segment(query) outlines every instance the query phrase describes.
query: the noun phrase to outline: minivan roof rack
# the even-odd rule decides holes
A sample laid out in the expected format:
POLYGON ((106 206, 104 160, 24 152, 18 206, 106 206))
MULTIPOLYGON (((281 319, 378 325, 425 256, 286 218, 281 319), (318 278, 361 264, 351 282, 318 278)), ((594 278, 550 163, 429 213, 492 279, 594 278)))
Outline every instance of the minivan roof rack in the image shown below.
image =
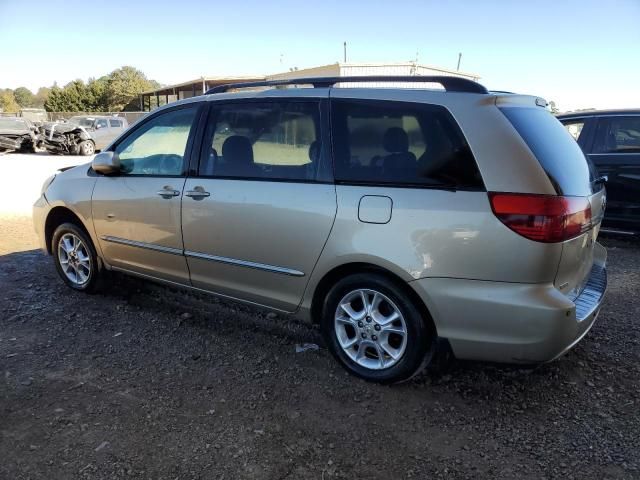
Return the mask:
POLYGON ((224 93, 230 90, 235 89, 269 86, 298 85, 307 84, 311 85, 315 88, 323 88, 332 87, 338 83, 373 82, 402 82, 439 83, 447 92, 458 92, 488 94, 488 90, 482 85, 471 80, 459 77, 449 76, 346 76, 342 77, 311 77, 275 80, 268 80, 227 84, 216 86, 206 91, 206 94, 224 93))

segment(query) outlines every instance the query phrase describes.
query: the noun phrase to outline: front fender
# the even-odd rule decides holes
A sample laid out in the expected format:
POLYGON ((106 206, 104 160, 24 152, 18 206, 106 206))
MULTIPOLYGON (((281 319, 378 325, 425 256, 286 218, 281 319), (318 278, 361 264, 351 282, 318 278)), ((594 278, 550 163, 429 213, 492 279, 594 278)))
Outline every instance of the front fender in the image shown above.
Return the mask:
POLYGON ((90 164, 84 164, 65 171, 57 175, 55 180, 46 190, 45 195, 51 210, 57 207, 66 208, 78 217, 89 234, 94 245, 98 251, 100 247, 95 232, 92 216, 92 203, 91 201, 94 187, 98 177, 89 174, 90 168, 90 164))

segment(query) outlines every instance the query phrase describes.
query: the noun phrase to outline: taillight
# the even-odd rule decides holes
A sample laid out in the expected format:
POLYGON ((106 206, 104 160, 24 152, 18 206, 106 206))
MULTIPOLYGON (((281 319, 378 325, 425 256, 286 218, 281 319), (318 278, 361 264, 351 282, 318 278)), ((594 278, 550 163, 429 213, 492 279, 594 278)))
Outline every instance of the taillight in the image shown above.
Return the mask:
POLYGON ((550 243, 564 241, 578 236, 592 227, 590 201, 585 197, 573 197, 527 194, 489 192, 489 197, 492 209, 497 218, 509 228, 519 234, 534 241, 550 243))

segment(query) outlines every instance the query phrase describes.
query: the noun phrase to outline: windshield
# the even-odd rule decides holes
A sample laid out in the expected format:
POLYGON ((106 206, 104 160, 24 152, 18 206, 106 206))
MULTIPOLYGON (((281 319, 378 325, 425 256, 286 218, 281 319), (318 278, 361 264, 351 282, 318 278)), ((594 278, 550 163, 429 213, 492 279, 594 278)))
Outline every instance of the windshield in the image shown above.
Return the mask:
POLYGON ((7 129, 24 130, 29 128, 28 124, 24 119, 18 118, 11 118, 3 117, 5 118, 0 117, 0 128, 7 129))
POLYGON ((86 117, 76 116, 69 119, 69 123, 71 123, 84 127, 90 127, 92 126, 95 119, 91 117, 86 117))

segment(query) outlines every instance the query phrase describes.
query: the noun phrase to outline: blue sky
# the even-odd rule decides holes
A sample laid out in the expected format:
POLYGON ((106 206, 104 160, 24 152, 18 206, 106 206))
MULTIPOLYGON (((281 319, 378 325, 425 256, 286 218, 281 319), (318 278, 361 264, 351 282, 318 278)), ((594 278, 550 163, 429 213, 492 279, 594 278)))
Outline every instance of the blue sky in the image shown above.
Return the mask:
POLYGON ((202 76, 264 74, 331 63, 342 60, 342 41, 348 42, 348 60, 355 62, 396 62, 417 59, 421 63, 455 69, 458 52, 463 52, 461 70, 477 73, 488 88, 535 94, 555 101, 562 110, 591 107, 640 107, 640 0, 470 1, 331 1, 201 1, 183 0, 171 2, 122 0, 72 2, 29 0, 0 0, 0 87, 15 88, 22 85, 32 89, 57 81, 60 86, 74 79, 100 76, 123 65, 133 65, 161 83, 174 83, 202 76))

